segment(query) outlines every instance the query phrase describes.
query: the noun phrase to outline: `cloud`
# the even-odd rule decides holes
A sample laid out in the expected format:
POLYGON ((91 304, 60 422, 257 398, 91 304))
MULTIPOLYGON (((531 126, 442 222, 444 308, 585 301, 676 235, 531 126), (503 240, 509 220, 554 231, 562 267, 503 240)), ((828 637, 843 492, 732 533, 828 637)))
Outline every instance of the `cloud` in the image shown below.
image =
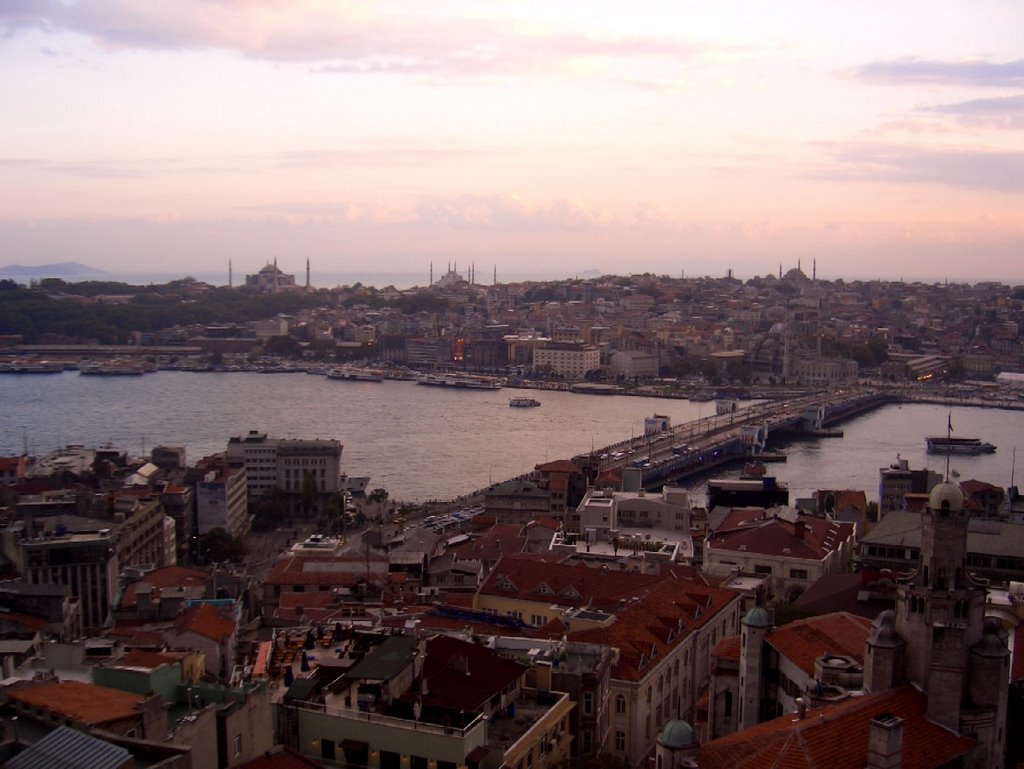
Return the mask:
POLYGON ((446 12, 443 4, 366 5, 373 10, 366 13, 358 4, 324 3, 311 0, 244 0, 240 3, 209 0, 81 0, 74 3, 61 0, 15 0, 0 5, 0 34, 26 29, 61 30, 82 34, 110 48, 205 49, 228 50, 251 58, 309 63, 316 72, 455 75, 465 77, 539 73, 548 74, 581 59, 660 58, 685 62, 722 46, 687 42, 668 36, 641 36, 606 38, 540 28, 517 19, 473 17, 446 12))
POLYGON ((455 228, 494 229, 528 231, 566 231, 592 228, 603 224, 602 217, 586 208, 581 202, 561 199, 542 205, 532 204, 516 196, 468 194, 454 197, 423 197, 416 204, 409 223, 421 226, 443 226, 455 228))
POLYGON ((380 142, 379 146, 338 150, 298 150, 281 153, 276 160, 280 166, 291 168, 319 168, 335 166, 348 167, 404 167, 446 164, 458 161, 489 158, 510 154, 510 151, 500 151, 496 149, 455 147, 421 147, 380 142))
POLYGON ((93 179, 131 179, 151 177, 166 173, 166 169, 160 169, 153 167, 144 167, 136 163, 115 161, 58 161, 33 158, 0 158, 0 169, 23 170, 67 175, 93 179))
POLYGON ((923 183, 1013 193, 1024 193, 1024 152, 988 150, 957 147, 941 147, 933 148, 881 143, 852 143, 844 145, 835 145, 825 148, 840 165, 839 169, 815 176, 834 179, 904 183, 923 183))
POLYGON ((979 127, 1000 128, 1017 130, 1024 129, 1024 93, 1013 96, 975 99, 963 102, 927 106, 920 109, 925 112, 952 116, 967 125, 979 127))
POLYGON ((992 62, 980 59, 948 61, 913 59, 892 60, 871 62, 861 66, 854 72, 858 77, 894 85, 907 84, 913 85, 925 83, 974 86, 1013 87, 1024 87, 1024 59, 1002 62, 992 62))

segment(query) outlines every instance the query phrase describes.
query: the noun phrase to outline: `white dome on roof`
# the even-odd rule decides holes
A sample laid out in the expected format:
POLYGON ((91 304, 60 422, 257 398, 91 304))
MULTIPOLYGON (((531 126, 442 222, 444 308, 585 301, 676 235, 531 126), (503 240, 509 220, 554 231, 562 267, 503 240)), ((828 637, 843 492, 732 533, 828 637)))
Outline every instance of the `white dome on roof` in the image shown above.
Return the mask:
POLYGON ((935 486, 932 490, 929 497, 929 508, 934 511, 938 511, 945 508, 952 512, 962 512, 964 505, 964 496, 962 491, 958 485, 947 479, 935 486))

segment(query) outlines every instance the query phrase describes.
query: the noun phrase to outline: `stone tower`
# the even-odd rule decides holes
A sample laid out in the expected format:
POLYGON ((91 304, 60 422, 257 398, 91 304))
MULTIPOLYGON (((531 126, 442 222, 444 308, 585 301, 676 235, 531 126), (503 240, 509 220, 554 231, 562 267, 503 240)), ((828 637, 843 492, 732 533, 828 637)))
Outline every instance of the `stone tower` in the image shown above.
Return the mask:
POLYGON ((765 640, 772 627, 772 622, 766 610, 759 606, 753 606, 741 620, 741 640, 739 674, 739 692, 740 706, 738 724, 738 729, 742 730, 758 724, 762 719, 760 710, 763 697, 764 655, 765 640))
POLYGON ((986 588, 970 580, 965 566, 969 517, 960 488, 947 479, 932 490, 927 507, 922 514, 920 560, 917 570, 898 586, 894 628, 890 627, 891 617, 880 615, 868 640, 865 659, 865 686, 875 692, 901 682, 904 677, 927 693, 928 719, 960 734, 975 735, 983 746, 969 766, 1001 768, 1005 745, 1005 727, 1010 655, 1005 636, 997 622, 985 619, 986 588))

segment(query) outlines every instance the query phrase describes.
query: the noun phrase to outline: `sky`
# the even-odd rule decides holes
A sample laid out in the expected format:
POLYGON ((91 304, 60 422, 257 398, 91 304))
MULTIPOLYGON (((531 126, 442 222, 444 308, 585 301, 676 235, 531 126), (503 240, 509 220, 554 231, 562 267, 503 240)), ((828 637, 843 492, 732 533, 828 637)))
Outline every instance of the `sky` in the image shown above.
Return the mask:
POLYGON ((236 276, 276 259, 283 269, 355 272, 422 271, 474 264, 479 274, 587 271, 753 277, 797 266, 830 279, 996 280, 1024 284, 1024 5, 1019 0, 950 2, 692 1, 515 0, 346 2, 325 0, 0 0, 0 265, 77 261, 103 270, 183 274, 233 268, 236 276))

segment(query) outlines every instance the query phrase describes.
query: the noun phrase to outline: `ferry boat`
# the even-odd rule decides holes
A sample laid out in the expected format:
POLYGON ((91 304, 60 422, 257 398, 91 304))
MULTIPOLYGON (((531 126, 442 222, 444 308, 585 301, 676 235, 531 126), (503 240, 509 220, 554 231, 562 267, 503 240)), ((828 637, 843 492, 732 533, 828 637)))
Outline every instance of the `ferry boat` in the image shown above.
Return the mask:
POLYGON ((943 454, 984 454, 996 452, 996 446, 990 443, 982 441, 977 437, 929 436, 925 438, 928 453, 943 454))
POLYGON ((80 364, 79 371, 79 375, 98 376, 143 376, 146 372, 145 367, 140 363, 102 362, 80 364))
POLYGON ((522 408, 538 407, 541 405, 540 401, 530 397, 514 397, 509 400, 509 407, 522 408))
POLYGON ((383 382, 383 375, 376 371, 367 369, 349 368, 344 367, 332 369, 326 373, 328 379, 351 381, 370 382, 383 382))
POLYGON ((462 389, 485 390, 501 390, 502 384, 499 380, 487 377, 462 374, 435 374, 433 375, 425 375, 417 380, 417 385, 462 389))
POLYGON ((351 494, 361 495, 365 494, 371 478, 367 476, 349 476, 342 473, 341 480, 342 489, 351 494))

